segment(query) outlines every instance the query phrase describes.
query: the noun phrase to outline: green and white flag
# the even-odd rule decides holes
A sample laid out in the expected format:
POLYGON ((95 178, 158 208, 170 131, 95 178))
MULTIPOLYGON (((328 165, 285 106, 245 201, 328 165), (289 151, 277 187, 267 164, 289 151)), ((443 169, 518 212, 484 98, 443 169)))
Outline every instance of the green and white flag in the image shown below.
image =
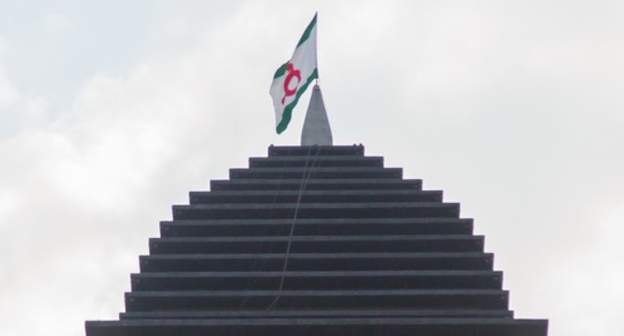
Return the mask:
POLYGON ((279 67, 275 73, 270 90, 276 114, 276 130, 278 134, 282 133, 287 127, 291 119, 292 111, 307 88, 314 80, 318 78, 317 61, 316 32, 317 14, 307 27, 303 35, 300 39, 294 52, 290 60, 279 67))

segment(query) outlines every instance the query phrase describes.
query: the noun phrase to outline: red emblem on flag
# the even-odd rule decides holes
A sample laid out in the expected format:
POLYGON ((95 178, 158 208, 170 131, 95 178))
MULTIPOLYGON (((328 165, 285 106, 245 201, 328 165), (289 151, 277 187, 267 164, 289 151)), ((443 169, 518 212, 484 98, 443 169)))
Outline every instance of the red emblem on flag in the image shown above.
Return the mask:
POLYGON ((284 103, 286 98, 296 94, 298 86, 301 81, 301 75, 299 70, 294 68, 293 64, 288 62, 287 67, 287 74, 283 85, 284 95, 281 100, 282 106, 284 103), (291 81, 296 78, 296 82, 295 87, 291 89, 291 81))

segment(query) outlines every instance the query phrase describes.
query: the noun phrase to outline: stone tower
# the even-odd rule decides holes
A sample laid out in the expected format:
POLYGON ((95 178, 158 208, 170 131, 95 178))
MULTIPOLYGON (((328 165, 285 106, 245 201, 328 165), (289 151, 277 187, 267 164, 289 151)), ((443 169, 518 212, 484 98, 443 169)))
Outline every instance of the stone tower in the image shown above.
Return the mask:
POLYGON ((460 218, 459 204, 443 202, 442 191, 421 190, 421 180, 403 179, 401 168, 385 168, 382 157, 364 156, 364 146, 315 146, 269 147, 268 157, 249 159, 249 168, 230 170, 230 180, 212 181, 210 191, 190 192, 190 205, 173 206, 173 220, 160 222, 161 236, 149 240, 149 255, 140 256, 140 272, 131 276, 132 290, 125 295, 126 309, 116 321, 86 321, 86 336, 236 336, 267 335, 429 336, 547 336, 547 320, 516 319, 508 307, 508 292, 502 289, 503 272, 493 270, 493 255, 483 251, 484 237, 473 234, 473 220, 460 218))

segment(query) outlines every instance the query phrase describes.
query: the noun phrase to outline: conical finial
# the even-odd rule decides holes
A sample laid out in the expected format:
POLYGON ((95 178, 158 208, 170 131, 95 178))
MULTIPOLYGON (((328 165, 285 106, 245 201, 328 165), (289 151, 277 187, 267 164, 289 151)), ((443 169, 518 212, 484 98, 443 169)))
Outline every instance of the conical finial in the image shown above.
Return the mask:
POLYGON ((320 87, 316 84, 313 89, 305 119, 301 139, 301 146, 308 146, 317 145, 324 146, 331 146, 333 142, 331 129, 325 108, 320 87))

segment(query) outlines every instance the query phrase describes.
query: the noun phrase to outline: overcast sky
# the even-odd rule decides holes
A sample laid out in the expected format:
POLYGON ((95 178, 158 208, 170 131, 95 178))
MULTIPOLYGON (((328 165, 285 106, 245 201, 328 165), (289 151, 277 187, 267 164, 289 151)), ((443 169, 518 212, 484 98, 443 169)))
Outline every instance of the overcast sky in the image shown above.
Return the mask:
POLYGON ((298 145, 308 95, 304 96, 288 130, 279 136, 274 133, 274 116, 268 91, 274 70, 289 58, 298 39, 315 12, 319 12, 318 37, 320 81, 336 144, 364 143, 368 155, 385 155, 387 167, 404 167, 404 178, 423 178, 425 189, 445 190, 445 200, 462 204, 462 218, 475 218, 475 233, 486 235, 486 251, 495 253, 495 268, 504 271, 504 287, 511 291, 511 307, 518 317, 550 319, 550 336, 622 335, 624 290, 624 45, 624 1, 525 0, 521 1, 110 1, 0 1, 0 7, 0 335, 80 336, 86 319, 114 319, 123 308, 123 293, 130 289, 130 273, 138 271, 138 255, 148 254, 148 238, 158 236, 158 221, 171 219, 171 204, 188 204, 188 190, 208 190, 209 180, 228 178, 228 168, 246 167, 249 156, 266 156, 268 144, 298 145))

